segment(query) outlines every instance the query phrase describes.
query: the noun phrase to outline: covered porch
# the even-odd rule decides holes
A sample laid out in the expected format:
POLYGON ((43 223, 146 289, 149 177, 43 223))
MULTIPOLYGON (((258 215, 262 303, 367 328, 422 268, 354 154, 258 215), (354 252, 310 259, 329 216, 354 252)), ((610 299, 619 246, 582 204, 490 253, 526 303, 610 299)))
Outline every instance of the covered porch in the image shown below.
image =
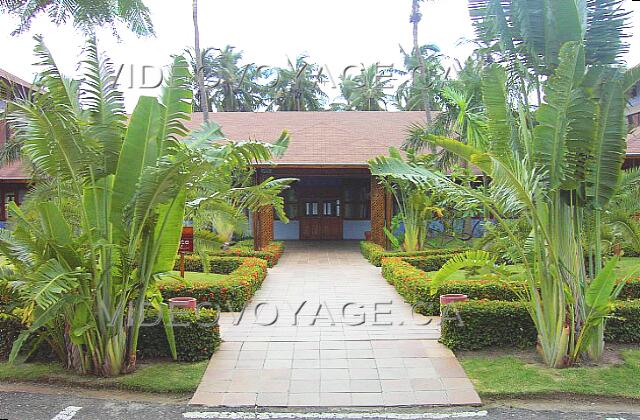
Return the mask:
POLYGON ((252 231, 256 248, 260 249, 273 240, 337 241, 342 240, 362 240, 368 238, 381 245, 385 245, 384 226, 390 223, 393 208, 391 197, 370 173, 369 169, 364 165, 354 165, 348 166, 279 165, 259 167, 256 171, 256 181, 261 182, 269 178, 294 178, 298 179, 286 193, 284 197, 284 207, 289 223, 279 220, 272 207, 264 207, 252 215, 252 231))

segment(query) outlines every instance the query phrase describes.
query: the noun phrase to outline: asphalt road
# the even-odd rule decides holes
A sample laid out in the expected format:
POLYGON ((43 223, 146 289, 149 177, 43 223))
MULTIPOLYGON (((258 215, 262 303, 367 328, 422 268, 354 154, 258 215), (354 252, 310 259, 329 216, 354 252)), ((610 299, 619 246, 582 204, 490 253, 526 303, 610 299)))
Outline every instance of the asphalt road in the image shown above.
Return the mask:
POLYGON ((415 408, 382 410, 337 410, 321 409, 292 410, 276 409, 268 411, 232 410, 227 411, 190 406, 180 403, 134 402, 120 400, 21 392, 0 392, 0 419, 21 420, 92 420, 96 419, 131 420, 215 419, 312 419, 347 419, 351 420, 366 419, 391 419, 402 420, 435 419, 522 419, 536 419, 545 420, 566 419, 587 420, 591 419, 608 420, 624 420, 640 419, 640 415, 624 413, 603 413, 583 411, 575 412, 568 412, 560 410, 543 410, 503 407, 475 408, 444 408, 422 409, 415 408))

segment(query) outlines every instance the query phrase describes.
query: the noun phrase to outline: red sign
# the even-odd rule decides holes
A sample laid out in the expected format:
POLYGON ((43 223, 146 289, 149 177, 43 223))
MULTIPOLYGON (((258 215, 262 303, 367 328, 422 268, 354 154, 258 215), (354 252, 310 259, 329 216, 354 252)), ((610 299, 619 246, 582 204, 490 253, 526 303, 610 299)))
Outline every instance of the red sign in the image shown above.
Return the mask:
POLYGON ((192 253, 194 246, 194 240, 193 227, 182 227, 182 233, 180 241, 179 252, 182 253, 192 253))

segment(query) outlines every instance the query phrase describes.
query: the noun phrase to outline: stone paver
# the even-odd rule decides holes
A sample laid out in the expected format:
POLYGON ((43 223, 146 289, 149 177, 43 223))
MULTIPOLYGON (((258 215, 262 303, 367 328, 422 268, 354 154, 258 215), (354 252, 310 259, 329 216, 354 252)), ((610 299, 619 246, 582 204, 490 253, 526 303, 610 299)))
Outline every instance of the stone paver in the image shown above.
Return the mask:
POLYGON ((412 313, 412 309, 382 277, 379 268, 373 267, 360 255, 357 242, 297 242, 287 242, 287 249, 279 264, 271 270, 261 289, 242 313, 223 314, 220 321, 223 344, 212 358, 191 403, 212 406, 379 406, 480 404, 480 399, 452 352, 439 343, 439 319, 412 313))

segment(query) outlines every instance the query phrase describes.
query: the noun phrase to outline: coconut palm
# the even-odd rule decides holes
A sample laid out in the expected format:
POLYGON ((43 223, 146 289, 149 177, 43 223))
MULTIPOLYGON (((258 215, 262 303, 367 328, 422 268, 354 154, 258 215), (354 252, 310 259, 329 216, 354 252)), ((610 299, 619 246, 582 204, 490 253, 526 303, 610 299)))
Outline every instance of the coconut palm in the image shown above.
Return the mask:
POLYGON ((234 47, 226 46, 221 49, 208 49, 204 57, 205 77, 210 85, 209 94, 212 103, 218 111, 250 112, 258 110, 264 103, 264 89, 259 83, 259 79, 265 74, 252 63, 240 66, 243 55, 242 51, 236 52, 234 47))
POLYGON ((408 53, 400 46, 400 51, 403 56, 403 64, 404 70, 395 72, 404 75, 409 75, 410 77, 399 85, 395 94, 395 104, 400 110, 411 111, 425 110, 425 99, 426 97, 431 109, 438 109, 439 103, 437 96, 437 92, 441 89, 446 78, 446 73, 443 67, 442 62, 443 57, 438 46, 433 44, 428 44, 420 47, 420 57, 416 56, 415 49, 408 53))
POLYGON ((203 64, 202 51, 200 47, 200 40, 198 16, 198 0, 192 0, 192 14, 194 30, 194 47, 196 63, 196 68, 194 74, 198 89, 200 109, 203 115, 203 121, 208 123, 209 105, 209 101, 205 83, 204 67, 203 64))
POLYGON ((276 76, 276 80, 269 86, 267 95, 270 102, 267 109, 269 110, 290 111, 318 111, 323 109, 325 105, 327 97, 326 93, 322 91, 321 87, 329 78, 322 73, 319 65, 307 62, 307 56, 302 55, 297 57, 294 63, 288 59, 288 66, 285 68, 278 68, 275 70, 276 76))
POLYGON ((50 199, 28 204, 36 210, 30 214, 14 205, 10 208, 15 227, 0 239, 0 251, 10 261, 15 269, 2 271, 3 276, 22 279, 17 288, 29 327, 15 341, 10 357, 13 362, 27 338, 42 327, 58 332, 65 366, 80 372, 109 376, 135 370, 138 335, 148 301, 162 314, 169 340, 173 343, 167 308, 155 286, 156 278, 173 268, 185 212, 186 188, 194 176, 220 166, 234 165, 243 166, 257 160, 269 160, 273 151, 283 144, 268 145, 256 142, 224 143, 215 135, 219 127, 207 125, 188 136, 183 123, 191 113, 190 76, 185 58, 176 57, 159 99, 141 96, 130 118, 126 117, 121 93, 116 89, 116 76, 109 61, 99 54, 94 40, 87 44, 81 80, 68 79, 59 70, 41 38, 37 38, 36 55, 42 70, 32 98, 10 104, 9 120, 23 146, 21 151, 40 173, 46 174, 57 191, 50 199))
POLYGON ((427 81, 427 72, 426 65, 419 42, 418 33, 418 27, 422 17, 420 10, 420 3, 425 0, 412 0, 412 11, 410 17, 410 22, 412 23, 413 51, 415 57, 417 57, 418 65, 418 72, 413 71, 412 76, 414 80, 414 85, 418 85, 417 79, 419 78, 423 83, 422 90, 423 105, 426 117, 426 121, 429 126, 432 123, 431 100, 429 92, 429 85, 427 81))
MULTIPOLYGON (((391 158, 380 158, 371 163, 373 174, 400 177, 420 185, 427 184, 458 192, 464 197, 480 200, 514 240, 515 250, 524 266, 528 284, 525 300, 538 333, 538 345, 545 362, 552 367, 569 366, 585 358, 597 359, 602 355, 604 322, 619 291, 613 270, 617 261, 615 257, 605 262, 601 248, 601 213, 607 208, 619 182, 626 141, 625 110, 625 90, 638 80, 640 70, 622 71, 617 64, 626 47, 621 40, 626 19, 620 1, 598 1, 578 2, 573 0, 531 1, 471 0, 470 9, 480 36, 484 42, 496 48, 496 62, 483 71, 483 100, 487 116, 488 148, 482 150, 453 139, 429 135, 424 140, 448 150, 478 168, 492 179, 489 197, 480 191, 459 185, 432 171, 391 158), (531 230, 530 240, 520 246, 504 219, 515 216, 525 218, 531 230), (544 98, 537 110, 528 105, 529 90, 525 84, 541 82, 544 98), (593 214, 595 234, 592 239, 584 237, 584 220, 593 214), (591 242, 587 248, 591 257, 584 255, 584 242, 591 242), (585 267, 585 261, 592 261, 593 268, 585 267), (558 21, 547 16, 563 16, 558 21)), ((466 263, 478 265, 478 255, 470 255, 468 261, 459 257, 446 271, 466 263)))
POLYGON ((71 20, 75 26, 88 33, 93 32, 96 27, 110 26, 114 31, 116 23, 123 23, 134 33, 140 36, 154 35, 153 27, 150 17, 149 10, 141 0, 41 0, 37 1, 29 0, 1 0, 0 5, 0 12, 17 16, 21 20, 13 35, 19 34, 28 30, 34 18, 41 14, 46 14, 55 24, 59 25, 71 20))
POLYGON ((366 67, 363 65, 359 74, 354 76, 348 75, 342 76, 340 86, 341 93, 346 102, 346 110, 369 111, 381 111, 386 110, 388 102, 390 98, 386 91, 389 88, 392 81, 389 74, 385 74, 378 63, 366 67))

